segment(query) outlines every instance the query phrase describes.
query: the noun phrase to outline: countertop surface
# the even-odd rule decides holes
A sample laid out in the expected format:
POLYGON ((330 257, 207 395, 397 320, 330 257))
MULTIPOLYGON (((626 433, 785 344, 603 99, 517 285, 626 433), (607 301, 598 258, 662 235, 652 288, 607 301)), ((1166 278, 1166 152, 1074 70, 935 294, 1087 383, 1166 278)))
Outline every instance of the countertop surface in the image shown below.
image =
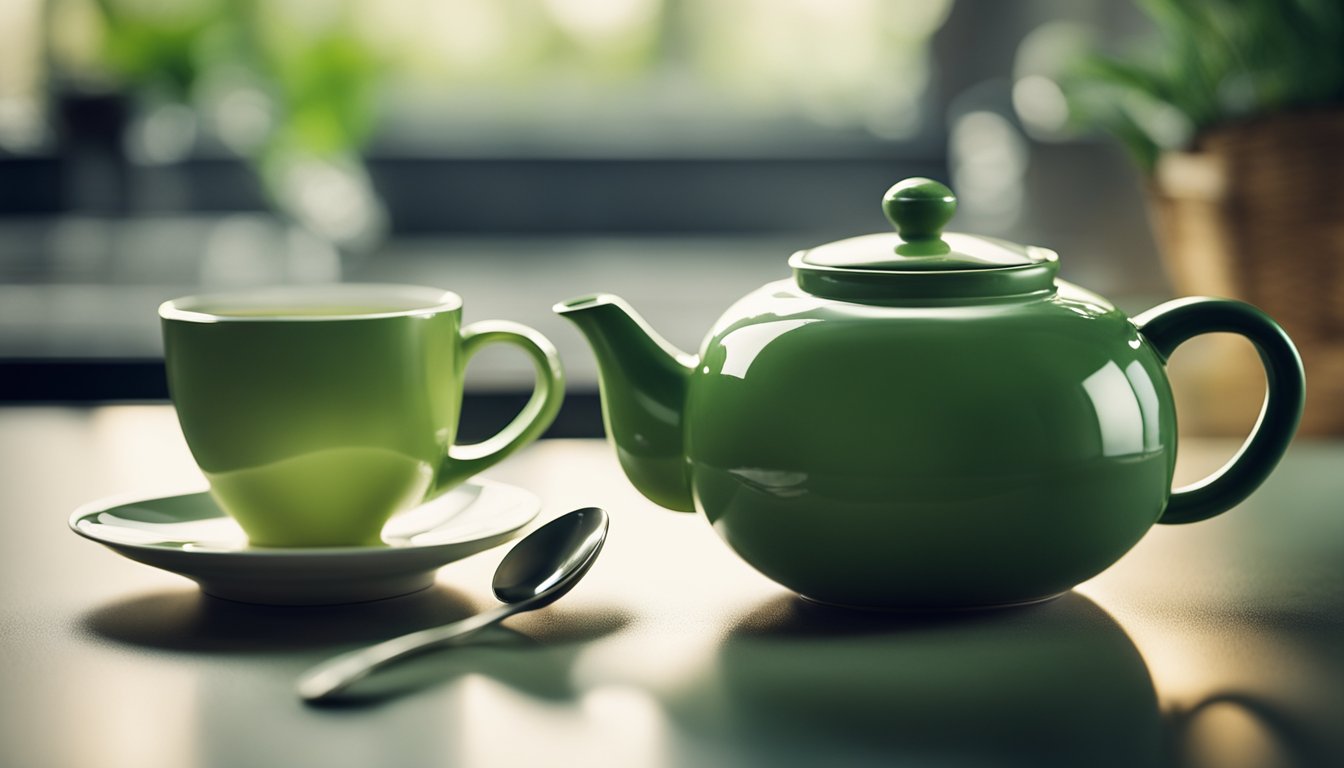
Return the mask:
MULTIPOLYGON (((1344 766, 1344 443, 1299 441, 1267 484, 1240 508, 1205 523, 1156 528, 1113 568, 1058 600, 1030 608, 917 619, 834 611, 803 602, 738 561, 701 517, 662 511, 640 497, 621 476, 610 448, 600 441, 547 441, 534 445, 486 475, 536 492, 544 501, 541 520, 578 506, 601 505, 613 514, 609 543, 590 575, 557 605, 507 620, 504 628, 366 680, 343 707, 310 708, 293 695, 293 679, 310 665, 338 651, 468 615, 496 604, 488 586, 503 547, 446 566, 428 591, 364 605, 315 608, 258 607, 203 597, 191 581, 134 563, 68 531, 66 519, 83 502, 111 494, 149 495, 204 487, 168 406, 0 409, 0 746, 4 766, 478 766, 943 765, 1344 766)), ((1188 441, 1181 447, 1179 472, 1187 482, 1217 466, 1236 448, 1232 443, 1188 441)))

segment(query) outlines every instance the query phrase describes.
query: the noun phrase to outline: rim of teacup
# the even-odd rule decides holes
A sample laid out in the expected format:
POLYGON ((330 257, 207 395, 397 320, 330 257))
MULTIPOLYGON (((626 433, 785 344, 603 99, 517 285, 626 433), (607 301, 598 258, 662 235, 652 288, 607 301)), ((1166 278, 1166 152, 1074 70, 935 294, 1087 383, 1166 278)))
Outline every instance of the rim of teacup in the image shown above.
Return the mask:
POLYGON ((260 287, 234 291, 197 294, 172 299, 160 305, 158 314, 162 319, 202 323, 263 322, 328 322, 412 316, 459 310, 463 300, 454 292, 422 286, 372 283, 332 283, 260 287), (387 303, 397 308, 386 311, 315 315, 295 314, 269 314, 263 315, 229 314, 233 312, 253 310, 263 311, 278 308, 319 308, 337 304, 356 304, 362 302, 387 303))

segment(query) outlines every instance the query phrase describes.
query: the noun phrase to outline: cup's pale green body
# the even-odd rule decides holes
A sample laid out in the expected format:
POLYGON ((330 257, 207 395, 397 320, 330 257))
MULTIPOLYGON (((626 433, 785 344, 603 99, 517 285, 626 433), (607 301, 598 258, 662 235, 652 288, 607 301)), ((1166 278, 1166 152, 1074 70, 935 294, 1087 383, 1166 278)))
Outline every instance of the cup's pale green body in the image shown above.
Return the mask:
POLYGON ((448 489, 541 434, 557 413, 564 388, 557 356, 547 341, 531 329, 497 321, 461 328, 461 300, 442 291, 387 286, 336 286, 313 289, 280 289, 243 296, 195 297, 167 303, 161 311, 168 382, 185 438, 218 503, 241 524, 253 545, 278 547, 378 545, 381 528, 391 515, 448 489), (465 364, 477 346, 495 340, 518 344, 534 358, 539 376, 535 395, 518 420, 481 446, 455 447, 465 364))

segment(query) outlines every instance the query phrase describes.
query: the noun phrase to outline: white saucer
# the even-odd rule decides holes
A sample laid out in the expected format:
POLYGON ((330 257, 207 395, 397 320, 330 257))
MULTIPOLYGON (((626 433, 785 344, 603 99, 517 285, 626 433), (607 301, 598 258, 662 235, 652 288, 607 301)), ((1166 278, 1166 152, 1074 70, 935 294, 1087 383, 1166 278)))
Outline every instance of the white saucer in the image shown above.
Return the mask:
POLYGON ((537 514, 541 501, 527 490, 477 477, 430 502, 392 517, 382 532, 386 547, 298 548, 250 548, 242 530, 205 491, 143 500, 105 499, 84 505, 73 513, 68 524, 78 534, 106 546, 127 558, 196 580, 206 594, 235 601, 282 605, 320 605, 368 601, 407 594, 430 586, 438 567, 513 539, 537 514))

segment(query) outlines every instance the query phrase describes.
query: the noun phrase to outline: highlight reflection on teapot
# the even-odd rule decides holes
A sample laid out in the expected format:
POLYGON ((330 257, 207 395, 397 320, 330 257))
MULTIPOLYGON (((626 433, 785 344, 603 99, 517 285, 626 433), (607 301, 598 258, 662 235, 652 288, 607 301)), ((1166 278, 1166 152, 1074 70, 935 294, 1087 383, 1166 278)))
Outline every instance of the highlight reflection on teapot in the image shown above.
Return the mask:
POLYGON ((1059 259, 1051 250, 943 231, 957 204, 948 187, 926 179, 908 179, 889 189, 882 206, 898 232, 854 237, 798 252, 789 261, 794 277, 764 285, 727 309, 694 356, 681 352, 656 334, 620 298, 600 293, 555 305, 587 336, 598 358, 605 423, 628 479, 651 501, 673 510, 702 512, 735 551, 764 575, 813 600, 844 605, 919 610, 1004 605, 1049 599, 1104 570, 1134 545, 1154 523, 1194 523, 1241 503, 1271 473, 1295 433, 1304 397, 1303 365, 1291 341, 1274 320, 1242 301, 1204 298, 1174 300, 1129 319, 1104 298, 1057 278, 1059 259), (1253 342, 1266 368, 1268 391, 1260 419, 1236 458, 1211 478, 1172 492, 1177 416, 1164 366, 1173 349, 1195 335, 1234 332, 1253 342))

